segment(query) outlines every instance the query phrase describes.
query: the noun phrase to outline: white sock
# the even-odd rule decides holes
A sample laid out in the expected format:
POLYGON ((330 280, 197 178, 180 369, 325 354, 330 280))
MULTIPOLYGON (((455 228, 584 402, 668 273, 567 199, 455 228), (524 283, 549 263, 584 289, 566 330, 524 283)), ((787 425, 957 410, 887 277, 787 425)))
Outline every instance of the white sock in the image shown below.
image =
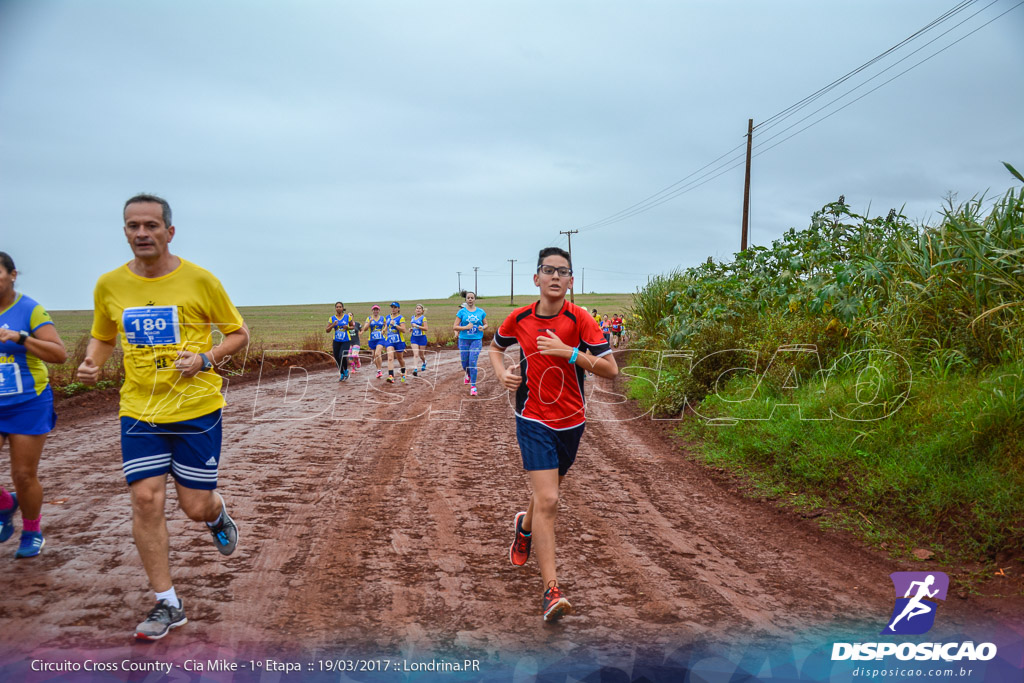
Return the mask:
POLYGON ((156 597, 158 601, 163 600, 169 603, 173 607, 177 609, 181 607, 181 603, 173 586, 169 590, 162 592, 156 592, 156 597))
POLYGON ((214 521, 210 522, 206 522, 207 526, 211 529, 215 528, 223 521, 225 506, 225 504, 222 497, 220 497, 221 503, 221 507, 218 516, 214 521))
POLYGON ((206 522, 207 526, 212 529, 217 527, 223 520, 224 511, 223 506, 217 518, 217 519, 212 522, 206 522))

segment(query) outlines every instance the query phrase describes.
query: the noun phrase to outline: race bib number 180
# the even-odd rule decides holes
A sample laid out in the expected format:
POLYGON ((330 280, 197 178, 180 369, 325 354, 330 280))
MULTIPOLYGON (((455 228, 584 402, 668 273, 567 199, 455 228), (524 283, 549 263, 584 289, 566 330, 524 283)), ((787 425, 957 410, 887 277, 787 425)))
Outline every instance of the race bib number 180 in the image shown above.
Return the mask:
POLYGON ((16 363, 0 363, 0 396, 21 394, 23 390, 22 379, 19 367, 16 363))
POLYGON ((180 344, 180 332, 177 307, 173 306, 127 307, 123 312, 123 326, 128 343, 139 346, 163 346, 180 344))

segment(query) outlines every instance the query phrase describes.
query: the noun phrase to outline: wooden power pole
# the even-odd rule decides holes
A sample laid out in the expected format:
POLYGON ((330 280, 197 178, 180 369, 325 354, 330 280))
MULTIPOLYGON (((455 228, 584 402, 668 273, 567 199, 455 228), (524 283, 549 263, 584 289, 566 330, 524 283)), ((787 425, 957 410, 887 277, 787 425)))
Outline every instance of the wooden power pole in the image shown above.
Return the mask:
POLYGON ((751 170, 752 135, 753 119, 748 119, 748 126, 746 156, 746 166, 744 190, 742 220, 741 243, 741 252, 746 251, 748 242, 749 208, 749 201, 751 170))
MULTIPOLYGON (((568 250, 570 258, 570 265, 572 262, 571 235, 579 232, 579 230, 570 230, 566 231, 560 231, 559 235, 560 234, 568 235, 568 250)), ((570 286, 570 299, 571 303, 575 303, 574 298, 574 289, 570 286)))
POLYGON ((514 264, 516 261, 516 259, 507 259, 510 263, 511 270, 510 279, 510 304, 514 307, 514 264))

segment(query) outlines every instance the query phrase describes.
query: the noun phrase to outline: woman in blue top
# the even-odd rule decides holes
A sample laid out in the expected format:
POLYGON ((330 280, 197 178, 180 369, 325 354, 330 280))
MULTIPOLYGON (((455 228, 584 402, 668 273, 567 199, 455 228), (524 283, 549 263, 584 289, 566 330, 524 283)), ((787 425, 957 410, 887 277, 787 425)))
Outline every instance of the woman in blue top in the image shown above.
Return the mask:
POLYGON ((23 531, 15 558, 37 557, 45 543, 40 527, 42 488, 37 475, 38 465, 47 434, 53 429, 56 420, 45 362, 63 363, 68 355, 48 313, 37 302, 15 291, 14 286, 17 274, 13 261, 7 253, 0 251, 0 449, 5 442, 9 443, 12 478, 14 483, 15 496, 0 486, 0 542, 8 541, 14 530, 13 516, 19 505, 22 511, 23 531))
POLYGON ((488 327, 485 320, 486 312, 475 305, 476 296, 474 292, 466 292, 466 306, 458 311, 453 329, 459 333, 459 348, 462 366, 466 374, 464 383, 471 385, 470 396, 477 396, 477 360, 482 347, 483 331, 488 327))
POLYGON ((422 304, 417 304, 414 310, 416 315, 409 321, 411 328, 410 342, 413 354, 413 375, 417 377, 419 369, 425 371, 427 367, 425 359, 425 349, 427 345, 427 334, 428 328, 425 316, 425 310, 422 304), (422 364, 417 370, 417 357, 422 364))
POLYGON ((349 351, 351 343, 349 330, 353 327, 352 317, 346 311, 341 301, 335 303, 335 315, 331 316, 325 331, 329 332, 334 331, 333 348, 333 355, 340 371, 339 382, 347 380, 349 376, 348 366, 349 362, 349 351))
POLYGON ((375 304, 371 310, 371 314, 363 324, 363 329, 368 332, 368 347, 372 354, 372 359, 377 369, 376 376, 378 379, 382 378, 382 354, 385 348, 384 346, 386 321, 380 314, 380 306, 375 304))

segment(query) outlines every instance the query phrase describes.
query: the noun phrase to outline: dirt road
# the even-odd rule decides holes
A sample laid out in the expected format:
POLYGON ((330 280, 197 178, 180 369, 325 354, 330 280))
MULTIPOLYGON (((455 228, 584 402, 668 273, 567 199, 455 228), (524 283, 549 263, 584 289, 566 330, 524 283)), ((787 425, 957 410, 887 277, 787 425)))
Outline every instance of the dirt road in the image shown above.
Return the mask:
MULTIPOLYGON (((277 652, 474 653, 487 660, 522 651, 610 658, 748 637, 779 641, 866 623, 878 631, 894 605, 888 573, 905 568, 775 508, 740 497, 685 458, 644 418, 636 419, 603 379, 596 382, 581 452, 566 482, 559 515, 559 567, 561 582, 577 613, 551 627, 539 617, 541 584, 534 560, 519 569, 507 561, 513 515, 527 504, 527 485, 515 441, 513 414, 506 395, 485 372, 478 398, 470 399, 454 356, 433 363, 426 376, 388 387, 374 378, 367 364, 344 384, 329 370, 228 387, 220 488, 241 528, 238 553, 222 561, 204 531, 176 510, 170 516, 174 581, 190 621, 158 644, 135 645, 129 635, 153 601, 131 539, 128 494, 120 472, 118 421, 110 408, 62 421, 48 443, 41 471, 46 501, 43 520, 48 546, 35 561, 13 561, 13 542, 3 546, 4 591, 0 603, 0 662, 17 662, 75 652, 97 657, 215 655, 240 658, 277 652)), ((952 632, 995 622, 1024 633, 1020 614, 997 602, 950 598, 943 607, 942 629, 952 632)))

